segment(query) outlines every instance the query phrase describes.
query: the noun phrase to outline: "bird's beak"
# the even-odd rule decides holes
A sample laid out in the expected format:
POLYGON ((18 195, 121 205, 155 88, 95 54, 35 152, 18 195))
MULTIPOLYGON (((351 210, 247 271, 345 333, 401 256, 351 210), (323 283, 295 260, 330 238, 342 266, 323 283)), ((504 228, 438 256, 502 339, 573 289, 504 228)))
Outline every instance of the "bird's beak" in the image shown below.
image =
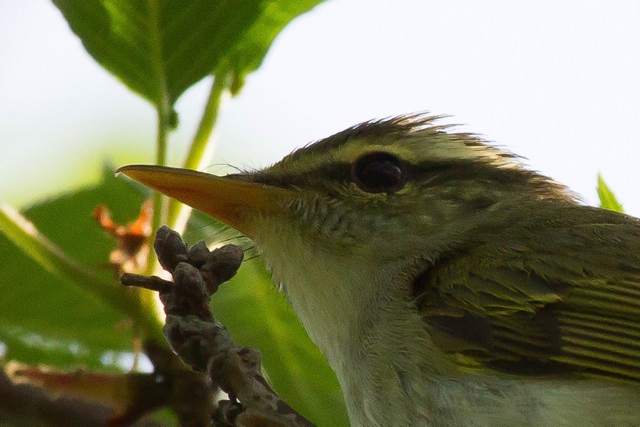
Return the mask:
POLYGON ((283 211, 282 203, 290 191, 282 188, 235 179, 231 177, 222 177, 186 169, 149 165, 128 165, 118 169, 115 173, 121 173, 151 188, 203 212, 236 229, 249 237, 253 237, 253 231, 251 225, 247 220, 248 214, 257 213, 269 214, 283 211))

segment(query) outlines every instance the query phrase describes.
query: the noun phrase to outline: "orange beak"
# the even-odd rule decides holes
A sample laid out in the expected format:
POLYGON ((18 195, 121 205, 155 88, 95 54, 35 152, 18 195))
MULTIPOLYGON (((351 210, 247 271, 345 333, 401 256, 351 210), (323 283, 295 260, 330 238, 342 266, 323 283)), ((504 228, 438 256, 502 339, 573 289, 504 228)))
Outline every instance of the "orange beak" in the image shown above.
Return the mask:
POLYGON ((249 237, 253 235, 251 228, 246 219, 246 214, 255 212, 269 213, 282 212, 282 201, 290 194, 289 190, 277 187, 237 180, 227 177, 221 177, 191 170, 151 165, 128 165, 118 169, 115 173, 121 173, 153 189, 205 213, 231 226, 249 237))

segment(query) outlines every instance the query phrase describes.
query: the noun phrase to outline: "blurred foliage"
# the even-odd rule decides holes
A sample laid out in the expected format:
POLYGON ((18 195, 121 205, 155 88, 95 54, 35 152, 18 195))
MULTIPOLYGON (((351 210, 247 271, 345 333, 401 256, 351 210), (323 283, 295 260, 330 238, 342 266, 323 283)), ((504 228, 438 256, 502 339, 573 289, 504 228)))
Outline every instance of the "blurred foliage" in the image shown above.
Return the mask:
MULTIPOLYGON (((93 369, 104 366, 101 360, 107 352, 131 351, 132 333, 131 323, 127 328, 124 314, 100 300, 88 290, 70 281, 50 273, 24 254, 4 235, 0 234, 0 252, 4 258, 13 261, 0 264, 0 276, 3 280, 3 290, 0 305, 3 320, 0 324, 0 340, 7 344, 7 358, 30 363, 39 363, 60 366, 84 365, 93 369)), ((130 182, 114 178, 112 168, 105 168, 103 182, 97 185, 36 203, 25 209, 24 213, 40 231, 79 263, 93 268, 104 280, 117 281, 107 261, 114 244, 110 237, 99 228, 91 215, 93 208, 100 203, 110 205, 123 222, 135 218, 145 195, 130 182)))

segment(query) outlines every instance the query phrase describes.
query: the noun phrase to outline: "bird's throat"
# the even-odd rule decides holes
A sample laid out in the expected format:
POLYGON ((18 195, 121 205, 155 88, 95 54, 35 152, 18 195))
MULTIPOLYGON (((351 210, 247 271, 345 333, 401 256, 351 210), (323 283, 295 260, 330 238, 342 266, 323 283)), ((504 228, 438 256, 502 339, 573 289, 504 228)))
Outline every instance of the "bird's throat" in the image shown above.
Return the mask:
POLYGON ((421 318, 411 301, 409 283, 398 283, 398 279, 410 277, 402 272, 402 264, 385 266, 372 261, 366 254, 341 253, 341 249, 317 243, 312 244, 299 233, 287 233, 278 223, 263 224, 257 229, 270 232, 255 237, 276 283, 281 284, 292 306, 311 338, 326 356, 341 385, 352 420, 365 420, 374 415, 362 413, 364 407, 382 409, 391 398, 409 415, 412 405, 419 406, 411 399, 425 399, 427 379, 450 371, 451 366, 431 343, 421 318), (379 391, 385 390, 384 397, 379 391))

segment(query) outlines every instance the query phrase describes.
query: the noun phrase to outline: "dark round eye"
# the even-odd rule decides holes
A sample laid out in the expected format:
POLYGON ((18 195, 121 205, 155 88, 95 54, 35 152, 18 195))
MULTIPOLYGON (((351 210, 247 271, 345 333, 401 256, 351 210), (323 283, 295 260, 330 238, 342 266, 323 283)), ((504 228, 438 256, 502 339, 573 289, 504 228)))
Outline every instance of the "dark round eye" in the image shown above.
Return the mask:
POLYGON ((402 189, 407 180, 407 167, 400 159, 388 153, 382 152, 373 152, 361 156, 351 165, 351 174, 353 182, 361 189, 369 193, 392 193, 402 189))

